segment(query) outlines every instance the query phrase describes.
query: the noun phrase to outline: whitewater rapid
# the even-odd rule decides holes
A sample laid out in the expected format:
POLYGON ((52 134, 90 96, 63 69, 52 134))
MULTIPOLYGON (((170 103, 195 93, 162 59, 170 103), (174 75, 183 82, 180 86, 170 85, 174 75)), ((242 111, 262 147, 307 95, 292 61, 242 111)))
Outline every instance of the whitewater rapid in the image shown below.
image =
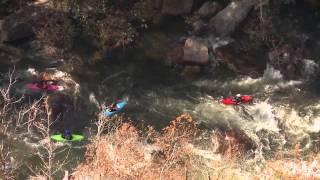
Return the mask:
MULTIPOLYGON (((237 78, 227 82, 221 82, 215 81, 211 82, 211 86, 215 88, 219 87, 225 89, 226 93, 225 96, 238 93, 253 95, 255 97, 254 104, 246 104, 238 106, 230 106, 219 103, 220 97, 205 96, 201 98, 201 103, 195 107, 194 113, 198 119, 208 127, 214 129, 220 128, 227 129, 232 129, 244 133, 255 143, 257 147, 261 147, 259 152, 262 156, 264 152, 285 151, 298 143, 303 150, 310 150, 317 141, 313 134, 320 132, 320 107, 319 100, 315 99, 304 101, 304 99, 310 99, 309 94, 304 91, 306 79, 295 81, 288 81, 284 80, 280 72, 268 65, 263 77, 255 79, 248 77, 237 78)), ((208 81, 194 82, 199 86, 209 83, 208 81)), ((314 72, 314 66, 312 66, 312 72, 314 72)), ((313 95, 315 98, 317 95, 313 95)))

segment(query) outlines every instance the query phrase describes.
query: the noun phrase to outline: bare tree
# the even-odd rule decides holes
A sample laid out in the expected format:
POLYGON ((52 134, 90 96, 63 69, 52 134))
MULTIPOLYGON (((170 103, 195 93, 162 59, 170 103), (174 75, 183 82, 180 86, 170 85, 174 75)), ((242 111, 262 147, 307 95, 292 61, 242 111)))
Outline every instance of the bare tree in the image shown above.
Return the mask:
MULTIPOLYGON (((38 121, 34 121, 34 126, 37 131, 40 135, 41 138, 43 139, 41 145, 38 149, 37 154, 40 160, 40 166, 36 171, 36 173, 31 167, 30 169, 35 175, 39 177, 43 176, 48 180, 52 180, 54 176, 55 175, 59 172, 62 171, 63 167, 69 162, 67 160, 69 155, 70 149, 68 148, 61 148, 63 149, 58 151, 58 147, 55 143, 50 140, 51 132, 51 125, 56 121, 51 121, 50 116, 51 118, 51 113, 48 106, 44 104, 44 112, 45 116, 38 121), (57 160, 57 155, 61 153, 66 153, 65 157, 61 160, 57 160)), ((44 97, 44 101, 48 100, 44 97)))
MULTIPOLYGON (((40 147, 38 149, 37 154, 40 160, 40 167, 37 169, 29 168, 34 174, 43 176, 47 179, 51 180, 55 174, 59 172, 67 162, 69 151, 65 152, 67 148, 63 148, 58 153, 58 148, 54 143, 50 141, 50 133, 51 125, 55 122, 51 120, 51 112, 47 101, 47 97, 43 96, 40 99, 26 103, 22 100, 26 97, 22 96, 13 96, 12 90, 17 80, 15 77, 15 67, 13 70, 9 70, 8 74, 4 76, 7 78, 7 84, 0 88, 0 134, 10 137, 10 134, 14 134, 18 130, 26 130, 30 132, 35 129, 43 140, 40 147), (62 153, 66 153, 65 159, 59 161, 57 160, 56 155, 62 153)), ((14 179, 14 173, 15 167, 12 163, 12 160, 9 149, 6 143, 0 143, 0 179, 14 179)))
POLYGON ((95 124, 97 128, 97 130, 95 138, 98 139, 99 139, 104 132, 107 132, 109 134, 116 131, 122 124, 124 118, 120 116, 107 117, 100 113, 98 116, 98 118, 95 122, 95 124))
POLYGON ((11 156, 10 150, 5 146, 4 145, 3 141, 0 145, 0 177, 4 178, 5 179, 14 179, 14 171, 15 171, 17 167, 13 164, 13 160, 11 156))
POLYGON ((1 106, 0 113, 0 117, 1 121, 0 128, 0 133, 5 134, 7 134, 7 131, 10 125, 14 122, 19 120, 14 117, 14 114, 17 110, 16 105, 21 102, 21 101, 24 97, 23 96, 19 97, 12 97, 11 95, 11 91, 12 87, 17 81, 15 77, 14 78, 15 68, 12 70, 9 69, 8 76, 8 83, 6 87, 4 87, 0 88, 0 108, 1 106))

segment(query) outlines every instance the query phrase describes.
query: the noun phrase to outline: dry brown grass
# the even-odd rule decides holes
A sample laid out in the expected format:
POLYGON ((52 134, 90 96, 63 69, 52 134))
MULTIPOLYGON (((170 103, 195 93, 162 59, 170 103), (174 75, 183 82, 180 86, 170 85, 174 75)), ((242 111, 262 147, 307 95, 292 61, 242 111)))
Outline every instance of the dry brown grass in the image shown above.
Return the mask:
POLYGON ((231 131, 224 132, 218 131, 211 132, 203 143, 206 145, 202 147, 197 139, 203 135, 201 130, 198 129, 192 117, 188 114, 183 114, 171 122, 162 132, 157 132, 150 126, 138 129, 130 123, 124 123, 111 133, 103 135, 88 146, 86 156, 86 161, 78 166, 73 174, 73 179, 78 180, 88 178, 93 180, 97 179, 188 179, 316 179, 320 178, 320 167, 317 163, 320 156, 315 155, 306 160, 302 160, 301 151, 298 145, 293 148, 292 152, 287 152, 286 157, 280 154, 274 159, 264 161, 264 163, 257 163, 244 159, 247 152, 252 148, 252 144, 245 135, 231 131))
MULTIPOLYGON (((240 156, 241 152, 245 151, 247 147, 245 142, 239 134, 228 132, 224 135, 215 133, 215 137, 208 141, 207 144, 216 144, 213 148, 206 151, 198 149, 193 143, 196 138, 200 136, 201 132, 197 127, 193 119, 189 114, 185 113, 175 119, 165 128, 160 132, 156 132, 153 128, 149 126, 142 130, 139 130, 130 123, 124 123, 113 133, 102 136, 88 146, 86 156, 86 161, 78 166, 73 174, 74 179, 81 179, 85 177, 93 179, 106 179, 110 178, 121 179, 187 179, 193 177, 204 177, 208 178, 217 177, 222 177, 220 174, 224 172, 226 161, 231 166, 240 156), (214 153, 221 153, 224 159, 214 159, 214 153), (202 160, 209 162, 204 164, 202 160), (215 169, 215 173, 211 172, 215 169)), ((237 177, 233 171, 229 177, 237 177)))
POLYGON ((100 139, 89 146, 86 156, 86 162, 80 165, 74 174, 75 179, 81 179, 81 177, 89 176, 95 179, 103 178, 134 179, 185 179, 186 175, 186 170, 189 159, 189 155, 191 152, 184 145, 189 141, 190 137, 196 134, 196 127, 190 115, 184 114, 173 121, 168 127, 164 129, 162 134, 156 133, 153 128, 148 127, 148 132, 142 136, 142 132, 129 123, 125 123, 117 129, 115 133, 111 135, 101 137, 100 139))

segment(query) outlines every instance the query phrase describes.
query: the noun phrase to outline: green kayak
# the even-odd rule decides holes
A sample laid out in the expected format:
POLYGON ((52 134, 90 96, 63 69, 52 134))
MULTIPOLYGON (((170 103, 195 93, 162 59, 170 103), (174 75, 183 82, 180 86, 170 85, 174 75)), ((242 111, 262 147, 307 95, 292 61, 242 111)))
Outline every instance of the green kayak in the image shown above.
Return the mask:
POLYGON ((71 141, 75 141, 73 142, 78 141, 80 141, 84 139, 84 136, 76 134, 72 134, 72 139, 70 140, 64 139, 62 136, 62 134, 54 134, 56 135, 52 135, 50 138, 53 140, 60 142, 71 141))

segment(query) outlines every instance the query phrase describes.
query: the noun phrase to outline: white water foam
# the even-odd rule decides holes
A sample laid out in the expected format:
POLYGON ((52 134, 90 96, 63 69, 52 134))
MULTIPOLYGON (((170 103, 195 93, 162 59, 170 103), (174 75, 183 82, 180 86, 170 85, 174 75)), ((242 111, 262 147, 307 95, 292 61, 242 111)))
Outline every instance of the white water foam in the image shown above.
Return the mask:
POLYGON ((308 78, 307 79, 316 75, 319 69, 319 64, 318 64, 313 60, 307 59, 303 59, 303 74, 304 78, 308 78))

